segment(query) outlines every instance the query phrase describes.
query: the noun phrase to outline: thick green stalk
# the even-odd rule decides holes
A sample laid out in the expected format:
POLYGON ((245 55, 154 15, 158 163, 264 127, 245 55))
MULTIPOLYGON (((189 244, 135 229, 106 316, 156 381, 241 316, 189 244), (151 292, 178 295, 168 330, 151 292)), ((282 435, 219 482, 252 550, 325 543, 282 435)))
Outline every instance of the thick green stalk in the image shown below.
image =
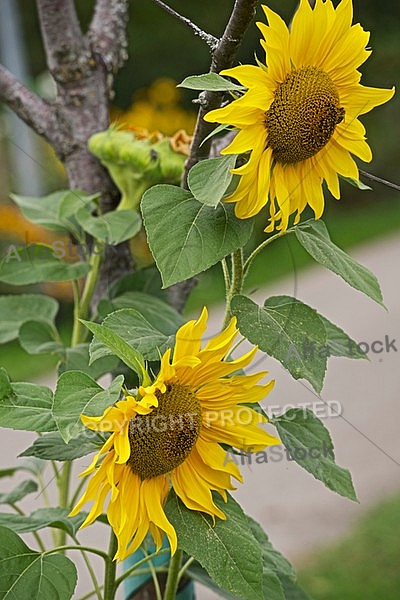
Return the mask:
MULTIPOLYGON (((170 552, 170 548, 166 548, 153 553, 146 556, 124 572, 121 576, 116 579, 116 587, 118 587, 125 579, 133 574, 139 574, 138 568, 153 558, 160 555, 170 552)), ((160 572, 162 571, 162 568, 158 568, 157 571, 160 572)))
POLYGON ((71 346, 75 346, 85 341, 88 334, 88 331, 80 321, 80 319, 87 319, 89 315, 91 301, 97 282, 101 265, 103 258, 103 254, 93 252, 90 257, 89 262, 91 269, 87 276, 82 294, 78 299, 78 295, 75 291, 74 298, 75 304, 73 329, 71 341, 71 346))
POLYGON ((255 258, 264 248, 277 239, 282 238, 283 236, 294 232, 295 231, 294 227, 285 231, 280 232, 274 235, 267 239, 254 249, 254 250, 249 256, 245 262, 243 266, 243 274, 245 278, 252 263, 255 258))
MULTIPOLYGON (((63 466, 59 477, 57 482, 59 493, 59 506, 62 508, 69 508, 69 489, 71 473, 72 465, 72 461, 66 461, 63 466)), ((66 542, 66 535, 67 535, 65 530, 60 529, 58 533, 58 537, 57 542, 59 546, 63 546, 66 542)))
POLYGON ((233 297, 237 294, 241 293, 243 285, 244 272, 243 271, 243 250, 240 248, 234 252, 231 256, 232 260, 232 269, 231 284, 229 289, 226 295, 226 309, 225 316, 222 328, 223 329, 227 326, 232 316, 231 309, 231 302, 233 297))
POLYGON ((175 553, 171 558, 169 567, 168 574, 164 596, 164 600, 175 600, 179 582, 179 575, 183 552, 182 550, 178 549, 175 553))
POLYGON ((115 594, 117 588, 116 581, 116 566, 117 564, 114 558, 118 548, 118 544, 117 539, 112 529, 111 530, 110 539, 108 553, 108 558, 106 562, 105 569, 104 590, 104 594, 103 596, 104 600, 114 600, 115 594))

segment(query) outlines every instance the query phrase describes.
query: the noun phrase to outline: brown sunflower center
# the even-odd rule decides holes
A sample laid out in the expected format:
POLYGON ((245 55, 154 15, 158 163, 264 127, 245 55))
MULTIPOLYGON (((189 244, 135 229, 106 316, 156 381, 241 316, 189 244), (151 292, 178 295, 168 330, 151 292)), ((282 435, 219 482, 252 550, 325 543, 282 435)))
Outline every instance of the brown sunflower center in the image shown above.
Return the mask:
POLYGON ((148 415, 138 415, 129 422, 129 439, 131 452, 128 464, 134 473, 140 476, 142 480, 151 478, 171 471, 182 463, 190 454, 196 442, 201 429, 202 415, 200 403, 189 386, 184 386, 177 383, 168 386, 165 393, 155 392, 160 405, 148 415))
POLYGON ((339 107, 339 98, 336 87, 328 74, 316 67, 309 66, 291 72, 275 91, 274 98, 270 108, 265 115, 265 122, 268 133, 268 144, 272 149, 275 160, 281 163, 296 163, 310 158, 322 149, 330 139, 336 126, 344 119, 344 109, 339 107))

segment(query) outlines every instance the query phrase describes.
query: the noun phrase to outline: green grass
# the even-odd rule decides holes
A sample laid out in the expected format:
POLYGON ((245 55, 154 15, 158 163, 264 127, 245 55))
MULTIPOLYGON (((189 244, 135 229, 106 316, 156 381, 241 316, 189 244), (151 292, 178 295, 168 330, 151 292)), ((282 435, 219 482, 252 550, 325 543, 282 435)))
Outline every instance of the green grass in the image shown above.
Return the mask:
POLYGON ((298 574, 299 585, 315 600, 400 600, 400 545, 399 541, 400 525, 400 494, 386 500, 367 513, 349 535, 339 543, 326 550, 319 550, 306 566, 301 569, 298 574))

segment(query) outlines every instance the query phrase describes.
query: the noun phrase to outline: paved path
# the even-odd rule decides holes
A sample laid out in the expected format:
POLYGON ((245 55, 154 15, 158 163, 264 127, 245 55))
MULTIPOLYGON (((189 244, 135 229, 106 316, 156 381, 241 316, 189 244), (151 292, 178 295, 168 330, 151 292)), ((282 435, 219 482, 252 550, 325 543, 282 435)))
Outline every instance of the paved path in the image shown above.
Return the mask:
MULTIPOLYGON (((378 275, 388 312, 351 288, 335 275, 317 266, 252 295, 259 303, 268 296, 283 293, 293 295, 312 306, 340 326, 356 340, 368 343, 395 339, 396 353, 393 348, 380 354, 369 353, 370 361, 331 358, 322 397, 325 402, 339 402, 342 408, 342 417, 327 416, 324 420, 332 435, 336 451, 337 462, 351 471, 360 502, 356 504, 331 492, 293 462, 284 461, 244 467, 245 484, 234 494, 247 512, 262 523, 273 544, 297 564, 305 553, 344 534, 361 515, 364 510, 388 494, 400 488, 400 453, 399 434, 400 412, 400 313, 399 290, 400 238, 396 236, 352 252, 353 256, 378 275)), ((275 388, 268 398, 268 404, 272 406, 315 402, 318 410, 327 410, 306 382, 293 380, 275 360, 262 358, 256 369, 267 369, 276 382, 275 388)), ((27 446, 31 438, 30 434, 2 431, 2 452, 0 458, 0 466, 9 464, 13 457, 27 446)), ((85 541, 99 543, 103 535, 103 527, 87 529, 85 541)), ((222 320, 222 309, 216 308, 210 310, 210 322, 216 329, 222 320)), ((77 591, 76 599, 90 588, 84 575, 77 591)), ((199 594, 199 600, 215 600, 216 595, 202 589, 199 594)), ((8 480, 2 480, 2 491, 8 480)), ((30 503, 33 509, 33 494, 30 503)))

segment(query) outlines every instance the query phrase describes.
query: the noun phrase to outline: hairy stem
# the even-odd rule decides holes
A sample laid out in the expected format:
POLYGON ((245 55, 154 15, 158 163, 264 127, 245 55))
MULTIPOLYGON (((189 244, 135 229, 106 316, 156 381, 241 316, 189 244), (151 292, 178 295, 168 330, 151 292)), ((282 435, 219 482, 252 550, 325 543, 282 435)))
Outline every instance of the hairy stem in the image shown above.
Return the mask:
POLYGON ((243 274, 245 278, 251 265, 253 261, 260 252, 271 243, 280 238, 286 235, 294 232, 295 230, 294 228, 290 228, 285 231, 280 232, 268 238, 258 246, 257 246, 246 260, 243 266, 243 274))
MULTIPOLYGON (((96 577, 96 575, 89 559, 86 552, 83 550, 81 551, 82 557, 86 565, 88 572, 93 584, 95 593, 97 596, 98 600, 103 600, 100 587, 96 577)), ((80 544, 78 540, 75 536, 72 536, 72 538, 77 545, 80 546, 80 544)))
POLYGON ((102 261, 103 257, 101 253, 92 252, 89 261, 91 269, 87 276, 81 297, 73 300, 78 302, 78 306, 75 305, 74 310, 74 319, 72 336, 71 341, 71 346, 75 346, 85 341, 88 331, 80 321, 80 319, 87 319, 90 311, 90 305, 96 286, 102 261))
POLYGON ((146 556, 124 572, 121 576, 116 579, 116 588, 128 577, 136 573, 140 566, 144 564, 153 558, 170 552, 170 548, 166 548, 156 552, 155 552, 146 556))
POLYGON ((231 302, 234 296, 242 292, 244 274, 243 267, 243 251, 241 248, 232 253, 232 273, 231 284, 227 294, 226 301, 226 305, 225 316, 222 328, 223 330, 227 326, 229 322, 232 317, 231 308, 231 302))
POLYGON ((104 591, 104 600, 114 600, 115 592, 117 587, 116 582, 116 562, 114 559, 118 546, 117 539, 115 535, 113 530, 111 529, 109 545, 108 554, 108 558, 106 562, 105 570, 104 591))
MULTIPOLYGON (((70 481, 71 475, 72 465, 71 461, 68 461, 63 464, 61 472, 57 482, 59 494, 59 506, 62 508, 68 508, 69 504, 69 491, 70 481)), ((66 541, 66 530, 60 529, 58 533, 58 538, 57 542, 59 546, 63 546, 66 541)))
POLYGON ((178 578, 182 559, 183 551, 178 548, 175 553, 171 558, 169 568, 166 586, 164 596, 164 600, 175 600, 179 582, 178 578))

